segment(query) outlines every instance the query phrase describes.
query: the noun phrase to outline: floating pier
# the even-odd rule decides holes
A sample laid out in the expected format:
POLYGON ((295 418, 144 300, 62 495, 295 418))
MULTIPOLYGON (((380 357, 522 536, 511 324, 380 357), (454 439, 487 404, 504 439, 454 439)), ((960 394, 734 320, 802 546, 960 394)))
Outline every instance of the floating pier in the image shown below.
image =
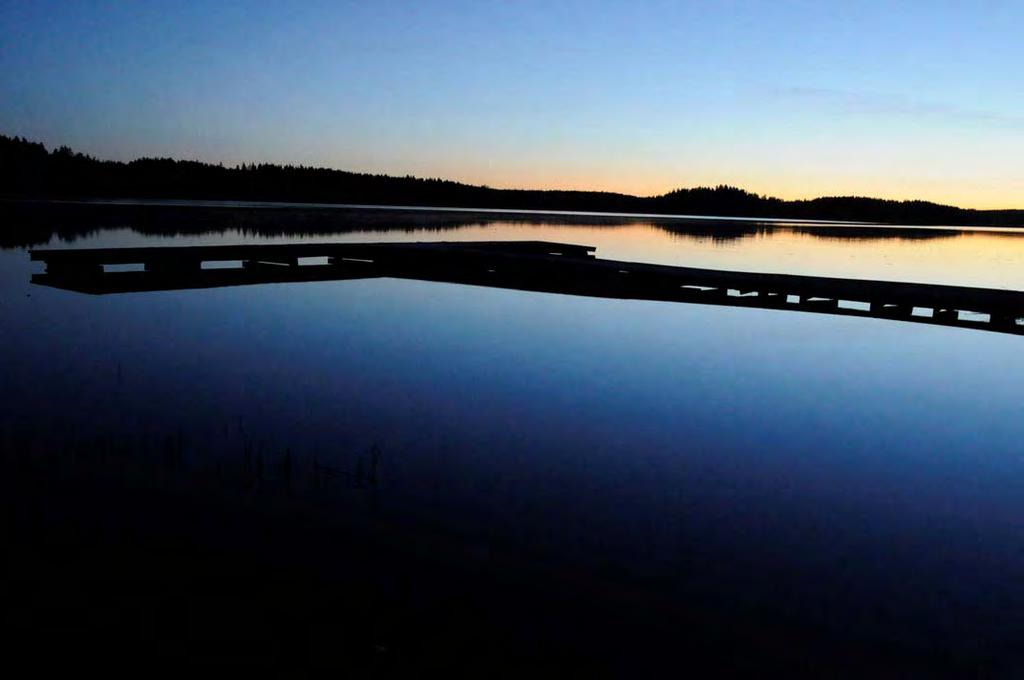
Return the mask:
POLYGON ((30 250, 31 260, 46 262, 46 273, 33 275, 32 283, 90 294, 107 294, 261 284, 392 277, 585 296, 721 305, 881 318, 1024 335, 1024 292, 1000 289, 703 269, 595 259, 595 247, 538 241, 507 242, 329 243, 89 249, 30 250))

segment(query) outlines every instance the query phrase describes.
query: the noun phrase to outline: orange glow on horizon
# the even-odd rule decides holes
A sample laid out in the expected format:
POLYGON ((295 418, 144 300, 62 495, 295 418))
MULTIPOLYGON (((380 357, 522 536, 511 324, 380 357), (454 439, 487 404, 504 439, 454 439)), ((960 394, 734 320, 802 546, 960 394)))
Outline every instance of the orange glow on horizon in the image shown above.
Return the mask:
POLYGON ((644 197, 655 197, 680 189, 726 185, 737 187, 755 194, 791 201, 833 196, 855 196, 899 201, 920 200, 967 209, 988 210, 1024 210, 1024 186, 1018 191, 1009 191, 996 187, 982 187, 946 186, 931 182, 888 182, 882 179, 852 183, 829 182, 823 178, 820 182, 786 181, 779 179, 763 182, 731 180, 721 178, 705 179, 690 178, 684 181, 666 182, 663 177, 648 177, 639 176, 612 178, 603 175, 556 178, 539 173, 536 177, 506 178, 491 180, 462 176, 455 180, 469 184, 484 185, 498 189, 522 189, 609 192, 644 197))

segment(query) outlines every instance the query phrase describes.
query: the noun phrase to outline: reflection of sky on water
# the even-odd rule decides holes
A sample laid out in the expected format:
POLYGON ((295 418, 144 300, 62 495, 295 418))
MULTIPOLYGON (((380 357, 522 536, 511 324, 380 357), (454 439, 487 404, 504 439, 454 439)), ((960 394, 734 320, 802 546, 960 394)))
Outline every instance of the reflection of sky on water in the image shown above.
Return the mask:
MULTIPOLYGON (((580 560, 596 551, 621 554, 635 570, 696 570, 686 578, 707 578, 694 564, 715 560, 717 578, 743 580, 751 564, 767 573, 816 573, 823 584, 847 583, 847 594, 905 576, 918 589, 946 588, 955 600, 999 580, 1006 601, 1020 603, 1020 561, 1024 436, 1019 389, 1024 379, 1019 337, 867 319, 667 303, 603 300, 387 279, 93 297, 27 285, 30 266, 24 252, 0 252, 0 317, 5 331, 0 363, 9 402, 0 424, 32 427, 60 438, 100 431, 167 433, 182 428, 198 449, 219 447, 221 432, 240 423, 271 452, 290 447, 298 456, 340 459, 375 442, 383 448, 387 494, 422 515, 460 523, 493 539, 525 541, 580 560)), ((837 242, 790 231, 724 243, 669 235, 649 228, 499 227, 453 231, 451 238, 543 238, 596 245, 605 257, 744 269, 823 272, 948 282, 998 284, 1019 274, 1009 264, 1024 240, 973 234, 929 241, 837 242)), ((159 245, 170 241, 120 232, 75 245, 159 245)), ((227 235, 173 240, 175 244, 237 241, 227 235)), ((411 240, 417 235, 373 233, 370 240, 411 240)), ((369 240, 357 232, 339 240, 369 240)))
POLYGON ((1012 230, 885 229, 874 227, 773 228, 729 223, 712 227, 669 230, 655 224, 635 223, 620 225, 540 224, 496 221, 443 230, 413 229, 356 231, 297 236, 260 236, 230 231, 200 235, 155 236, 139 234, 127 229, 102 232, 68 241, 55 240, 50 247, 107 247, 149 245, 191 245, 247 242, 376 242, 458 240, 546 240, 597 246, 597 257, 707 268, 948 284, 1024 290, 1024 232, 1012 230))

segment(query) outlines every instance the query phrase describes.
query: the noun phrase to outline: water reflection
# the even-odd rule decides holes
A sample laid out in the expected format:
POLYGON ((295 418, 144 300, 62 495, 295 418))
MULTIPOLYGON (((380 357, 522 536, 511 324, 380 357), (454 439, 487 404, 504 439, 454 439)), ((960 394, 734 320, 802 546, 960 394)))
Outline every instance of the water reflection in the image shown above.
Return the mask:
POLYGON ((435 240, 540 240, 586 243, 598 247, 606 257, 630 261, 731 270, 799 274, 1024 290, 1024 233, 1011 229, 884 228, 859 225, 805 225, 718 221, 629 219, 620 217, 507 215, 396 210, 301 210, 134 206, 95 206, 14 213, 0 236, 0 245, 7 248, 70 244, 80 247, 128 246, 148 244, 211 245, 222 243, 274 243, 322 240, 343 242, 435 240))
MULTIPOLYGON (((877 320, 726 307, 576 297, 388 278, 95 297, 27 284, 34 270, 24 250, 0 251, 0 367, 5 395, 0 430, 62 442, 100 435, 145 438, 181 432, 185 458, 239 457, 241 429, 275 461, 288 449, 297 461, 354 469, 358 453, 380 446, 381 511, 467 533, 480 545, 512 545, 544 561, 613 568, 653 587, 665 601, 741 602, 776 619, 792 616, 824 628, 890 641, 915 633, 921 648, 996 654, 1016 644, 1024 602, 1021 385, 1024 381, 1020 337, 877 320)), ((592 244, 609 258, 724 269, 822 274, 1022 289, 1024 240, 1014 235, 964 231, 925 239, 836 239, 800 228, 756 228, 733 240, 668 232, 658 224, 562 224, 476 221, 442 233, 445 240, 539 239, 592 244)), ((253 232, 246 224, 214 232, 182 223, 191 236, 147 236, 143 224, 81 237, 75 245, 94 246, 297 242, 324 238, 253 232)), ((365 226, 328 237, 339 242, 438 240, 439 231, 368 231, 365 226)))
MULTIPOLYGON (((393 231, 416 232, 439 232, 499 226, 526 226, 641 227, 697 239, 726 242, 762 236, 777 231, 795 231, 821 237, 843 240, 938 239, 954 237, 964 229, 865 226, 840 223, 809 225, 777 220, 680 219, 562 214, 495 214, 467 212, 438 212, 426 210, 350 209, 327 210, 214 208, 158 205, 91 205, 69 204, 63 211, 60 204, 51 204, 47 210, 20 210, 5 206, 12 214, 7 215, 10 226, 0 241, 0 247, 24 247, 41 245, 52 240, 72 243, 106 230, 128 227, 138 234, 150 236, 189 236, 233 231, 247 237, 321 237, 352 232, 383 233, 393 231)), ((1010 230, 986 229, 988 233, 1014 233, 1010 230)))

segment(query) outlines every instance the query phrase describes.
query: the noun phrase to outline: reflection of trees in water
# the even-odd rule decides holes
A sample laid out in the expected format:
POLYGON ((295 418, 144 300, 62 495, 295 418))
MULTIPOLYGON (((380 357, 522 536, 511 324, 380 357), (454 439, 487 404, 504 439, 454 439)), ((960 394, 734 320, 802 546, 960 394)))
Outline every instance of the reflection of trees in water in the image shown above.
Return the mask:
MULTIPOLYGON (((68 243, 111 229, 130 229, 139 234, 164 237, 209 235, 231 231, 245 236, 264 237, 298 236, 303 237, 327 236, 361 231, 382 233, 423 231, 440 232, 498 224, 606 227, 642 226, 666 231, 675 238, 700 241, 729 242, 784 232, 798 233, 833 241, 929 240, 954 238, 966 232, 956 230, 839 226, 796 225, 789 223, 707 221, 611 216, 393 210, 385 209, 274 207, 266 208, 80 203, 13 202, 0 205, 0 215, 7 226, 0 233, 0 248, 15 248, 46 244, 55 238, 68 243)), ((993 236, 1018 237, 1012 232, 985 232, 993 236)))
MULTIPOLYGON (((791 233, 800 234, 827 241, 915 241, 953 239, 972 233, 970 229, 948 229, 904 227, 897 228, 875 227, 855 227, 831 225, 813 226, 802 225, 757 223, 747 225, 732 223, 709 225, 681 225, 669 223, 651 225, 669 232, 675 239, 720 242, 730 242, 750 238, 765 237, 781 233, 791 233)), ((1024 229, 1021 233, 986 231, 982 233, 996 237, 1018 238, 1024 235, 1024 229)))

